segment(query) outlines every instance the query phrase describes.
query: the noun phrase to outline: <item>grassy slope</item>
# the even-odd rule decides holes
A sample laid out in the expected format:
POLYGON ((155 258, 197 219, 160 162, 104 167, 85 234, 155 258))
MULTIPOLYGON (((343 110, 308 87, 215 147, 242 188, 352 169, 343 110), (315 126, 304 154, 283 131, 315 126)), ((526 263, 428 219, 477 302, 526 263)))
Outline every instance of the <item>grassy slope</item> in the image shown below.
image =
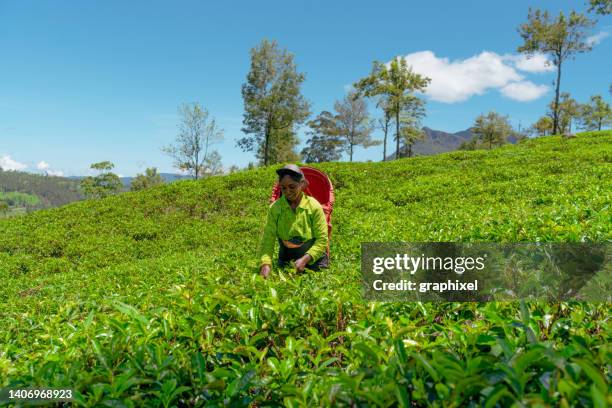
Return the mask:
POLYGON ((0 222, 0 321, 7 330, 0 332, 0 385, 18 382, 73 386, 86 395, 85 400, 124 398, 142 392, 142 400, 183 399, 192 403, 226 398, 239 404, 254 400, 278 402, 288 395, 295 401, 321 403, 358 401, 384 404, 408 397, 423 404, 431 395, 463 403, 500 397, 501 401, 541 399, 542 372, 572 380, 552 401, 596 398, 604 377, 586 374, 593 365, 609 376, 604 362, 610 358, 608 305, 531 305, 531 323, 541 342, 528 345, 516 304, 367 304, 360 299, 359 273, 360 241, 610 241, 611 235, 612 130, 564 140, 551 136, 491 151, 461 152, 383 163, 334 163, 320 166, 334 182, 337 203, 333 214, 332 267, 327 271, 295 277, 289 270, 265 282, 255 275, 255 249, 264 223, 268 197, 275 175, 273 169, 262 169, 200 181, 181 181, 140 193, 127 193, 99 201, 81 202, 0 222), (527 364, 525 378, 503 370, 529 351, 550 355, 548 364, 527 364), (575 376, 564 364, 580 365, 585 360, 591 365, 575 376), (173 396, 169 389, 178 383, 191 388, 173 396), (137 309, 126 309, 118 300, 137 309))

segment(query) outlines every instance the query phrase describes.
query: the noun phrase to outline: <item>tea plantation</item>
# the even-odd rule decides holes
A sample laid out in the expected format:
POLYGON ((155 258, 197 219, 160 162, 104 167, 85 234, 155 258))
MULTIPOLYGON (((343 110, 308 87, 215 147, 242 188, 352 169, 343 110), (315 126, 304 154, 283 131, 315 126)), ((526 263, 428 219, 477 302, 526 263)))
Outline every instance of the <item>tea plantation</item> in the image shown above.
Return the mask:
POLYGON ((605 406, 612 403, 610 388, 612 357, 610 303, 370 303, 363 300, 360 283, 360 243, 366 241, 609 242, 612 237, 612 131, 579 134, 576 138, 545 137, 487 151, 466 151, 380 163, 331 163, 318 166, 330 176, 337 193, 333 216, 332 265, 327 271, 302 273, 274 268, 269 281, 258 276, 256 253, 275 176, 274 166, 196 181, 182 181, 135 193, 125 193, 105 199, 81 202, 0 221, 0 387, 67 387, 76 390, 76 406, 290 406, 552 406, 605 406))

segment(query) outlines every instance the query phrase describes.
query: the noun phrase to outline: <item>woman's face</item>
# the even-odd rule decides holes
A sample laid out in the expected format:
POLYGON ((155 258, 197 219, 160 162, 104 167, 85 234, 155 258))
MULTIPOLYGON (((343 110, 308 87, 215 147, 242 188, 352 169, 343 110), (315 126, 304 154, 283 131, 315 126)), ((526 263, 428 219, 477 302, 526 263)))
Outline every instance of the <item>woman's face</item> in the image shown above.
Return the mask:
POLYGON ((296 201, 300 195, 302 191, 302 182, 297 182, 292 179, 289 175, 284 175, 280 182, 280 187, 283 195, 290 201, 296 201))

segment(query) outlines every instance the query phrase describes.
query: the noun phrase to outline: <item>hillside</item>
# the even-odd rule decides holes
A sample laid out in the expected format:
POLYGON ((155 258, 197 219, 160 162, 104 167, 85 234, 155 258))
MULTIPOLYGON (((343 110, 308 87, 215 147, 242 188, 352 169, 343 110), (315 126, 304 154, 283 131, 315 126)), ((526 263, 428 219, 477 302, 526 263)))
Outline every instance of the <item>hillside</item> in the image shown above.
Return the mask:
MULTIPOLYGON (((422 129, 425 134, 425 138, 416 142, 413 147, 413 155, 418 156, 428 156, 457 150, 463 142, 468 142, 474 137, 470 128, 459 132, 451 133, 432 129, 424 126, 422 129)), ((518 140, 515 135, 510 135, 507 139, 507 143, 516 144, 518 140)), ((390 147, 392 153, 387 156, 387 160, 394 160, 395 156, 394 143, 390 147)))
POLYGON ((0 193, 13 193, 21 193, 32 196, 29 200, 23 200, 23 205, 17 203, 19 207, 26 207, 31 210, 61 206, 71 202, 80 200, 83 198, 79 190, 78 183, 68 178, 52 176, 46 176, 17 171, 5 171, 0 169, 0 193))
POLYGON ((96 201, 83 201, 0 222, 0 326, 0 386, 34 385, 75 388, 78 405, 155 406, 254 406, 403 405, 507 406, 515 402, 524 405, 589 405, 605 402, 610 380, 611 331, 608 304, 572 303, 529 303, 521 314, 518 303, 367 303, 361 298, 360 243, 373 241, 440 242, 611 242, 612 131, 585 133, 570 140, 547 136, 488 151, 455 152, 380 163, 330 163, 317 166, 329 175, 335 187, 331 268, 299 275, 289 269, 274 269, 268 282, 256 275, 256 250, 266 217, 268 195, 275 180, 274 166, 196 181, 180 181, 137 193, 126 193, 96 201))

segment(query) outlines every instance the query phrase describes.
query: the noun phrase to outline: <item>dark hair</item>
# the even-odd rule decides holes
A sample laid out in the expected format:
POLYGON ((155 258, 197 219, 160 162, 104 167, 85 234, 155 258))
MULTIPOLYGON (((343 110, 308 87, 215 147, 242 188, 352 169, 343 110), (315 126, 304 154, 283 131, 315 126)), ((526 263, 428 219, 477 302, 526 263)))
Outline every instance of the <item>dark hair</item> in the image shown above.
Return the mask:
POLYGON ((279 176, 278 181, 280 182, 284 176, 288 175, 292 180, 296 182, 300 182, 305 179, 302 175, 291 171, 284 171, 280 173, 279 172, 279 176))

